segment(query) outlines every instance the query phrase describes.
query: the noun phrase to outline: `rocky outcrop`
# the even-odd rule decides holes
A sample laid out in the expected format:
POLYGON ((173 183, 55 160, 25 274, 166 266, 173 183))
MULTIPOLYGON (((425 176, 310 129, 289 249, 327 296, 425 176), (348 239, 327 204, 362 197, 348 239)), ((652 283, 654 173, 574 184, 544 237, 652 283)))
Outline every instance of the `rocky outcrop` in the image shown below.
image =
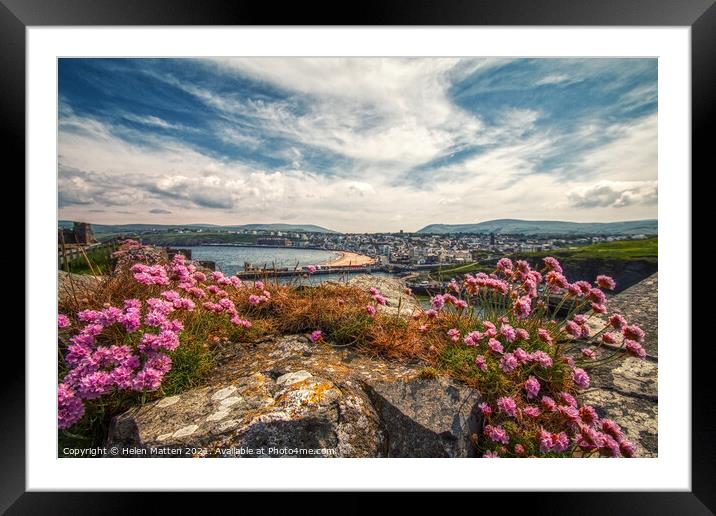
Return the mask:
POLYGON ((90 275, 83 275, 65 272, 66 271, 58 271, 58 301, 61 306, 66 303, 72 300, 81 300, 91 294, 98 286, 102 282, 104 278, 90 275))
POLYGON ((477 392, 453 380, 424 374, 423 364, 373 358, 323 343, 312 343, 304 336, 283 336, 243 345, 232 344, 221 352, 217 366, 209 385, 130 410, 112 420, 107 446, 126 451, 125 456, 163 456, 186 455, 244 457, 463 457, 475 455, 472 435, 479 428, 480 420, 476 406, 481 400, 477 392))
POLYGON ((386 277, 370 275, 359 275, 349 280, 348 284, 367 290, 371 288, 377 288, 386 299, 386 305, 378 305, 379 310, 391 315, 396 315, 409 316, 421 307, 414 296, 406 290, 406 286, 404 282, 398 279, 386 277))
MULTIPOLYGON (((610 299, 609 304, 610 310, 625 316, 629 322, 641 326, 646 332, 644 346, 648 354, 645 360, 628 357, 617 363, 608 364, 590 369, 591 388, 582 395, 583 401, 594 406, 602 417, 607 417, 618 422, 629 439, 637 443, 637 457, 656 457, 658 452, 658 291, 657 273, 610 299)), ((597 331, 604 326, 605 321, 599 321, 592 330, 597 331)))

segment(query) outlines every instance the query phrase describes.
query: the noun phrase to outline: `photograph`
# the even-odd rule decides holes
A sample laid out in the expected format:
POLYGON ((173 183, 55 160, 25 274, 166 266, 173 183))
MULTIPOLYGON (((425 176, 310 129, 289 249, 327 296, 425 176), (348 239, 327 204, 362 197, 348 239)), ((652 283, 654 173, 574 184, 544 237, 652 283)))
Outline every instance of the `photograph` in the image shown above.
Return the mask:
POLYGON ((482 57, 57 57, 57 383, 57 458, 560 458, 658 458, 658 139, 660 63, 658 57, 482 57))

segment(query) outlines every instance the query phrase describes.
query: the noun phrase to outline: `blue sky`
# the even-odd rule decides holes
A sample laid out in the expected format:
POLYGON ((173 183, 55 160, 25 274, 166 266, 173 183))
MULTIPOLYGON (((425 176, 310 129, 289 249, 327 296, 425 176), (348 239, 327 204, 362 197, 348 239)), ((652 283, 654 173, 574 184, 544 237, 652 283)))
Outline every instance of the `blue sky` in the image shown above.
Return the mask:
POLYGON ((657 63, 656 59, 246 58, 208 59, 61 59, 59 63, 59 218, 104 223, 311 223, 342 231, 412 231, 431 223, 467 223, 499 218, 605 221, 657 218, 657 63))

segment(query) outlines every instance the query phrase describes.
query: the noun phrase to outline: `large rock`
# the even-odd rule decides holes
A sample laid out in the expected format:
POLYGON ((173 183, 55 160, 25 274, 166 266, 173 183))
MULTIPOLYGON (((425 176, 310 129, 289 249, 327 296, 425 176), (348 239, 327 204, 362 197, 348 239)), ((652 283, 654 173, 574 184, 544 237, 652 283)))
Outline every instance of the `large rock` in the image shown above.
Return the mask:
POLYGON ((406 290, 406 285, 401 279, 370 275, 358 275, 350 280, 347 284, 368 290, 371 288, 377 288, 386 299, 386 305, 379 305, 378 309, 387 314, 393 315, 410 316, 416 311, 420 309, 420 305, 416 298, 406 290))
POLYGON ((313 344, 303 336, 286 336, 243 345, 233 344, 222 353, 210 385, 132 409, 112 420, 107 445, 124 451, 121 455, 159 456, 171 454, 252 457, 463 457, 475 455, 471 437, 481 423, 475 409, 481 398, 477 392, 450 379, 425 375, 424 364, 382 360, 331 347, 325 343, 313 344))

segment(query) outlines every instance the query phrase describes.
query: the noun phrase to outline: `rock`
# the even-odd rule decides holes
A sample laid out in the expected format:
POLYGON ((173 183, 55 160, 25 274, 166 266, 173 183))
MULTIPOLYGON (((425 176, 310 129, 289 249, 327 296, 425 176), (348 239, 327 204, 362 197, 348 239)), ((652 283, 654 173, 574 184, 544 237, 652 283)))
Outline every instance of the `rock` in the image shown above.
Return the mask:
POLYGON ((108 447, 139 448, 147 453, 142 456, 189 455, 239 457, 462 457, 475 455, 470 436, 480 424, 480 417, 474 409, 480 398, 477 392, 455 381, 444 378, 422 378, 423 364, 377 359, 321 344, 313 344, 302 336, 285 336, 233 347, 220 356, 211 384, 129 410, 112 420, 107 443, 108 447))
POLYGON ((409 381, 397 382, 368 382, 370 396, 377 410, 387 435, 387 454, 391 457, 457 457, 476 456, 475 447, 469 436, 479 433, 479 423, 476 406, 481 399, 473 389, 461 386, 450 380, 437 378, 416 378, 409 381))
POLYGON ((73 301, 81 302, 81 300, 91 295, 97 288, 105 278, 96 276, 71 273, 64 271, 58 271, 58 301, 60 305, 73 301))
POLYGON ((368 290, 371 288, 377 288, 386 299, 386 305, 379 305, 378 309, 383 312, 394 315, 409 316, 416 311, 420 309, 420 304, 412 294, 406 292, 406 284, 401 280, 396 278, 392 278, 370 275, 357 275, 348 282, 349 285, 353 285, 368 290))

